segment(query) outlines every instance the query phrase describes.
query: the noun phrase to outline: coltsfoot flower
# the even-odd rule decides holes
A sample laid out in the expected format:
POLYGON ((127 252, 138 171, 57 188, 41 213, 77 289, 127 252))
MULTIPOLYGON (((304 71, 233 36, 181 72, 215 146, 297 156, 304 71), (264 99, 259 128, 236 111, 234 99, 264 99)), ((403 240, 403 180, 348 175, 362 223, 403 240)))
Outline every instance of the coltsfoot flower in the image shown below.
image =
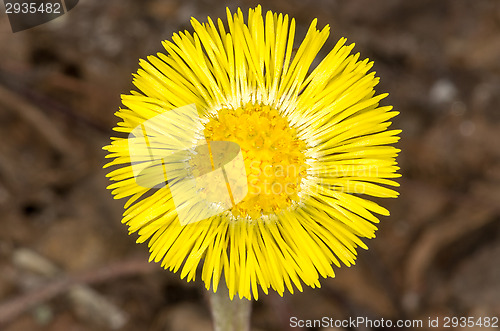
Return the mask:
MULTIPOLYGON (((165 52, 140 61, 141 68, 134 76, 134 83, 138 90, 122 96, 124 107, 115 114, 122 120, 114 130, 130 134, 137 128, 145 132, 146 122, 187 105, 194 105, 200 125, 185 126, 187 122, 172 115, 169 123, 157 124, 154 138, 160 151, 163 136, 179 137, 188 132, 193 131, 192 152, 180 158, 187 168, 198 167, 200 176, 217 168, 210 148, 218 142, 232 142, 242 159, 241 176, 246 187, 242 198, 236 199, 236 192, 230 193, 229 207, 225 208, 212 199, 184 197, 179 204, 172 188, 187 178, 196 179, 192 171, 183 172, 167 161, 156 165, 165 175, 165 185, 145 185, 140 183, 134 170, 135 153, 148 162, 147 153, 136 153, 129 142, 138 137, 114 138, 106 149, 113 160, 106 165, 117 167, 107 175, 115 182, 109 186, 116 199, 128 197, 123 218, 131 233, 138 232, 138 243, 149 241, 150 259, 190 280, 195 279, 199 266, 202 279, 208 289, 217 290, 220 279, 224 277, 231 297, 259 298, 259 287, 267 294, 270 287, 282 295, 286 289, 293 293, 295 288, 302 291, 303 286, 320 287, 319 277, 334 277, 333 266, 354 265, 358 247, 368 248, 360 238, 374 238, 379 215, 389 215, 389 211, 372 201, 368 197, 395 197, 399 194, 387 186, 399 186, 392 178, 399 177, 396 157, 399 150, 391 145, 398 141, 400 130, 389 130, 390 119, 399 114, 389 106, 380 107, 379 103, 387 94, 376 95, 374 88, 379 80, 371 70, 373 63, 351 52, 355 44, 346 45, 346 39, 342 37, 323 59, 314 62, 329 35, 329 26, 318 31, 316 19, 312 22, 300 46, 294 50, 295 21, 287 16, 269 11, 263 16, 260 7, 249 10, 247 24, 240 9, 233 15, 228 9, 226 25, 220 20, 201 23, 192 18, 193 33, 185 31, 173 35, 172 41, 163 41, 165 52), (180 212, 200 218, 195 222, 180 222, 180 212), (205 210, 218 210, 207 218, 199 217, 205 210), (206 170, 197 158, 211 160, 206 170), (173 176, 166 167, 176 168, 173 176)), ((218 190, 232 190, 225 167, 224 177, 227 185, 197 184, 190 188, 204 197, 219 196, 218 190)), ((144 133, 147 148, 152 144, 144 133)))

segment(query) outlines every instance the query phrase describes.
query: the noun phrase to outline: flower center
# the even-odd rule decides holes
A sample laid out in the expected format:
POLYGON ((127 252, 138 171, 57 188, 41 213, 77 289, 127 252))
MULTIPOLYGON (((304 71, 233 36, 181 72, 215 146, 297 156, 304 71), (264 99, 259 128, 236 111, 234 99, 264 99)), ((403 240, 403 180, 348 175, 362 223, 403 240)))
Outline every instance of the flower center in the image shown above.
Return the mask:
POLYGON ((290 127, 287 120, 276 110, 268 106, 248 104, 243 108, 219 110, 217 115, 206 124, 204 132, 207 141, 229 141, 237 143, 241 149, 247 176, 248 192, 244 199, 232 207, 231 211, 234 216, 249 217, 253 219, 257 219, 265 215, 275 214, 299 201, 299 193, 301 189, 301 181, 306 176, 307 170, 306 158, 304 152, 306 148, 305 142, 297 138, 296 130, 290 127))

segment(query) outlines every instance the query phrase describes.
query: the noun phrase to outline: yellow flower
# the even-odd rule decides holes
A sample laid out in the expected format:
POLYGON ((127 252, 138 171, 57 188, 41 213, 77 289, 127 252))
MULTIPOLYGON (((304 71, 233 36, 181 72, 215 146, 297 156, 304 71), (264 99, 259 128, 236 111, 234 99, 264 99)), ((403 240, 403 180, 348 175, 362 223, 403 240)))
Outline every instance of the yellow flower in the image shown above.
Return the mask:
POLYGON ((150 259, 192 281, 201 266, 201 277, 207 287, 215 291, 223 275, 231 295, 258 299, 258 286, 267 294, 270 287, 282 295, 286 288, 293 293, 295 287, 302 292, 302 285, 320 287, 319 277, 334 277, 333 265, 354 265, 357 247, 367 248, 360 238, 374 238, 378 220, 375 214, 389 215, 388 211, 366 197, 395 197, 399 194, 386 186, 399 186, 392 178, 399 177, 396 157, 399 150, 390 145, 398 141, 400 130, 388 130, 390 119, 398 114, 391 106, 380 107, 379 103, 387 94, 375 95, 374 88, 379 80, 370 70, 373 63, 350 54, 355 44, 345 45, 347 39, 341 38, 322 60, 316 58, 329 35, 329 26, 318 31, 314 20, 298 49, 294 50, 295 22, 286 15, 268 12, 263 17, 260 6, 249 11, 247 24, 240 9, 234 16, 227 10, 227 26, 222 21, 202 23, 192 18, 193 33, 185 31, 173 35, 172 40, 163 42, 166 51, 141 61, 133 82, 139 90, 122 96, 124 107, 115 114, 122 119, 114 130, 129 134, 128 138, 114 138, 106 149, 113 160, 105 166, 118 166, 108 175, 114 183, 108 187, 116 199, 128 197, 123 218, 131 233, 138 232, 138 242, 149 240, 150 259), (151 152, 166 151, 172 139, 176 140, 170 160, 155 158, 151 152), (194 110, 189 117, 182 115, 177 109, 194 110), (196 179, 213 173, 208 183, 196 179))

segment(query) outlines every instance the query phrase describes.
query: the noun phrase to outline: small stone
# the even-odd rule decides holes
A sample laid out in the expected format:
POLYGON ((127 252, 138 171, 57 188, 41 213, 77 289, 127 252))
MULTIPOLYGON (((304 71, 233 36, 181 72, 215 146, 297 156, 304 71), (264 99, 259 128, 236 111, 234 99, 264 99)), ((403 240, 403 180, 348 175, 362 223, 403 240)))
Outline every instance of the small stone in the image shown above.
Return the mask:
POLYGON ((430 90, 429 94, 429 98, 431 102, 435 104, 439 104, 451 102, 455 99, 458 93, 456 86, 450 80, 446 79, 440 79, 434 83, 430 90))

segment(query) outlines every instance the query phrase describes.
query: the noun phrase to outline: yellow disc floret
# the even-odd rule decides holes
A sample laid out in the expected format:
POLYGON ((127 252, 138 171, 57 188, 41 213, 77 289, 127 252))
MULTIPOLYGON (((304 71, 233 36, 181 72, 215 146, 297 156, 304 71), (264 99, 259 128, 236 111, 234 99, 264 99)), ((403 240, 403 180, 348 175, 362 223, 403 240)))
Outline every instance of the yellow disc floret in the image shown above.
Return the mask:
POLYGON ((244 108, 232 109, 221 109, 205 126, 204 132, 207 141, 229 141, 237 143, 241 148, 247 176, 248 192, 245 198, 234 206, 230 211, 236 216, 247 217, 258 219, 264 215, 276 214, 281 210, 287 208, 300 201, 299 195, 302 179, 306 176, 307 170, 306 158, 304 152, 306 148, 305 142, 297 138, 296 130, 290 127, 289 123, 277 110, 265 105, 248 104, 244 108))

